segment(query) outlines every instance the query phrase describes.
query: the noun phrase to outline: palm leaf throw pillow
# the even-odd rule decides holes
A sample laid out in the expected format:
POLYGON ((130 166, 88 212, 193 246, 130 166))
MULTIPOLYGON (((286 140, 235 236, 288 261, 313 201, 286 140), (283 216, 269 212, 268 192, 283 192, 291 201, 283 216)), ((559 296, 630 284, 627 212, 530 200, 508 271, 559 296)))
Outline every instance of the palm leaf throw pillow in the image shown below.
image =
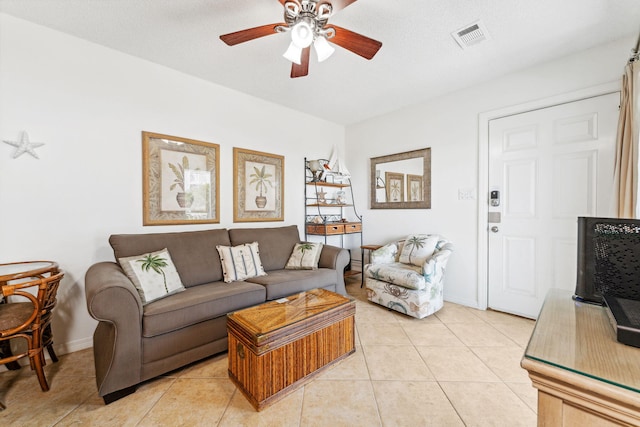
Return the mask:
POLYGON ((315 242, 302 242, 296 244, 284 269, 313 270, 318 269, 318 264, 323 245, 323 243, 315 242))
POLYGON ((439 238, 436 236, 424 234, 419 234, 415 235, 409 235, 405 241, 398 261, 405 264, 412 264, 418 266, 422 266, 425 262, 433 253, 436 247, 439 238))
POLYGON ((175 293, 186 290, 174 265, 168 250, 165 247, 163 250, 135 256, 120 258, 118 260, 125 273, 133 283, 139 294, 143 305, 175 293))

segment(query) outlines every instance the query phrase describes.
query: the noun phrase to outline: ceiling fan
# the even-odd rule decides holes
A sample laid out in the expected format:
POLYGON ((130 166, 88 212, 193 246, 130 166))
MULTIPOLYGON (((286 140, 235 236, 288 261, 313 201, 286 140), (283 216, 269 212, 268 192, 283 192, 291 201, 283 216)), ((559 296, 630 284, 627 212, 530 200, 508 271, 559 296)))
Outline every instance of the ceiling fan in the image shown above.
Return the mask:
POLYGON ((346 29, 333 25, 328 25, 328 19, 336 12, 348 6, 358 0, 278 0, 284 7, 284 23, 275 23, 247 29, 219 36, 221 40, 230 46, 245 42, 272 34, 290 32, 292 39, 288 49, 283 56, 292 62, 291 79, 308 75, 308 71, 311 43, 315 47, 319 63, 328 58, 335 50, 328 42, 338 45, 369 60, 381 49, 382 43, 346 29))

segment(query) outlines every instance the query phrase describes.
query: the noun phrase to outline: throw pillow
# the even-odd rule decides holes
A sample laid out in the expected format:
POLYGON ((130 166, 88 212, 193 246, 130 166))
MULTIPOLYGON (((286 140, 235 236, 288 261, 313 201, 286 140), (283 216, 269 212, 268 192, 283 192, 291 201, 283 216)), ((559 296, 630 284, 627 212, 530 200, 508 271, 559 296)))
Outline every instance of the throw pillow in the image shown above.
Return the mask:
POLYGON ((224 282, 229 283, 235 281, 240 281, 249 278, 266 275, 259 255, 258 242, 254 242, 231 247, 218 245, 216 247, 220 256, 223 272, 224 282))
POLYGON ((295 245, 287 263, 284 269, 317 269, 319 260, 323 245, 322 243, 300 242, 295 245))
POLYGON ((424 234, 420 234, 416 235, 409 235, 405 241, 399 258, 399 262, 407 264, 412 264, 418 266, 422 266, 427 259, 432 255, 436 247, 438 240, 437 236, 432 236, 424 234))
POLYGON ((387 263, 392 263, 396 261, 396 256, 398 249, 395 243, 390 243, 370 252, 370 263, 374 264, 387 263))
POLYGON ((165 247, 163 250, 135 256, 120 258, 118 260, 125 273, 135 286, 141 298, 143 305, 175 293, 180 292, 185 290, 178 273, 168 251, 165 247))

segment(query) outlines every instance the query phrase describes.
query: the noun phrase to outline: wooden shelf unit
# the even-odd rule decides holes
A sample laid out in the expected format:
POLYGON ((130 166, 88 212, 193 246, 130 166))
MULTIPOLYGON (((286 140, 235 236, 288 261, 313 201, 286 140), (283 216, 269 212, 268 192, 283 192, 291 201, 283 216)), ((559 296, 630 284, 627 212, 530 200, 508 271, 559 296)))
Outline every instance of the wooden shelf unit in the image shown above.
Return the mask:
MULTIPOLYGON (((325 244, 339 240, 338 246, 345 247, 345 236, 359 235, 359 241, 354 247, 362 246, 362 218, 358 213, 354 204, 353 190, 350 180, 346 183, 338 182, 315 181, 308 174, 308 162, 305 157, 305 174, 306 178, 305 187, 305 241, 310 236, 323 236, 325 244), (326 194, 325 189, 344 191, 345 203, 336 203, 336 197, 320 198, 317 194, 326 194), (316 220, 320 218, 321 222, 316 220)), ((333 176, 329 174, 328 179, 333 176)))

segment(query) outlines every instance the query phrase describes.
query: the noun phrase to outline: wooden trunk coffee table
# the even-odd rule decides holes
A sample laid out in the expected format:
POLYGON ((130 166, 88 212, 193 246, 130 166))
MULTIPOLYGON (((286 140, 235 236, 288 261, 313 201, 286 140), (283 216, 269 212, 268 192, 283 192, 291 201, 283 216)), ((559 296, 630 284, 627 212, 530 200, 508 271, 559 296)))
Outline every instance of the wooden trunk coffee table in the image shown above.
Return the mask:
POLYGON ((339 294, 321 289, 315 289, 232 313, 228 315, 228 370, 231 379, 255 408, 259 411, 301 386, 327 367, 355 352, 354 329, 355 301, 339 294))

